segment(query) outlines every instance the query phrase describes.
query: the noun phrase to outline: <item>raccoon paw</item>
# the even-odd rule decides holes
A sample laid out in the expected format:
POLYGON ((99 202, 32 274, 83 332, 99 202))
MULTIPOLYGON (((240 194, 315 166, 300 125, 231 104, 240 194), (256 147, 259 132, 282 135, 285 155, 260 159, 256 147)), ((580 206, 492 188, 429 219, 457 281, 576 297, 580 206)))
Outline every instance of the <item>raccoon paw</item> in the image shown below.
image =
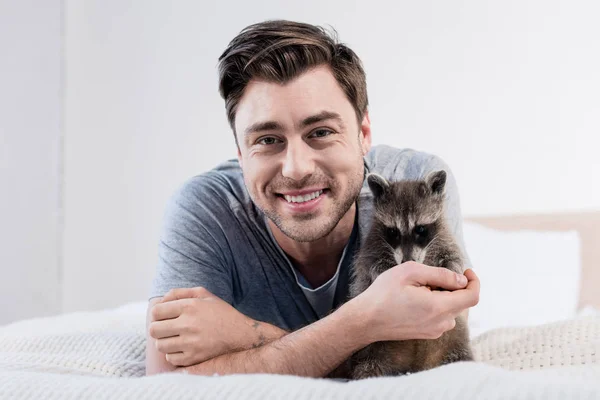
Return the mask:
POLYGON ((353 368, 352 374, 352 379, 358 380, 359 379, 364 379, 374 377, 378 377, 386 375, 385 372, 377 362, 371 361, 365 361, 358 364, 353 368))
POLYGON ((466 347, 467 348, 461 348, 450 351, 444 358, 441 364, 447 364, 456 362, 467 361, 474 361, 474 357, 470 348, 466 347))

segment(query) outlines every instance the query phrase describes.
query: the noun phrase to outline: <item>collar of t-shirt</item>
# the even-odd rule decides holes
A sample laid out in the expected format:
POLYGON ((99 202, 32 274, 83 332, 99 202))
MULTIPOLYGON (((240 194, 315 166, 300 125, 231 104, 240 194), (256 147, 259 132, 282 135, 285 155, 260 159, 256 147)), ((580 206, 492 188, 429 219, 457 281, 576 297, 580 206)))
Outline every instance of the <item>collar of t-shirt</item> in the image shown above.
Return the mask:
MULTIPOLYGON (((297 284, 300 288, 313 309, 320 319, 330 313, 332 309, 338 284, 338 279, 341 267, 350 268, 351 258, 350 250, 354 244, 357 234, 359 225, 358 220, 358 207, 357 209, 353 229, 350 238, 345 246, 341 257, 336 269, 335 275, 325 283, 317 288, 313 288, 303 275, 296 269, 286 256, 289 265, 295 277, 297 284)), ((277 243, 273 237, 271 238, 277 243)))

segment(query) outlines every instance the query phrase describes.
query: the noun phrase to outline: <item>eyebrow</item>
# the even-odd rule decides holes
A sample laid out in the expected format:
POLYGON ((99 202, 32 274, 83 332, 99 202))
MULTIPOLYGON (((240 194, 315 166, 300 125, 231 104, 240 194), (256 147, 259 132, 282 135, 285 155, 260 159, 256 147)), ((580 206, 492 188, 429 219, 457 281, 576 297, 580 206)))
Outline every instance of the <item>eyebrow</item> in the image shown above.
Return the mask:
POLYGON ((336 120, 339 124, 343 126, 343 122, 341 116, 337 113, 325 110, 315 115, 310 116, 302 120, 300 126, 302 128, 306 127, 313 124, 327 120, 336 120))
MULTIPOLYGON (((313 124, 327 120, 334 120, 340 124, 343 129, 344 125, 341 116, 337 113, 325 110, 319 113, 308 117, 302 120, 299 125, 299 128, 304 128, 313 124)), ((283 126, 279 123, 275 121, 265 121, 261 122, 258 122, 251 125, 245 130, 244 135, 247 136, 254 133, 266 131, 283 130, 283 126)))

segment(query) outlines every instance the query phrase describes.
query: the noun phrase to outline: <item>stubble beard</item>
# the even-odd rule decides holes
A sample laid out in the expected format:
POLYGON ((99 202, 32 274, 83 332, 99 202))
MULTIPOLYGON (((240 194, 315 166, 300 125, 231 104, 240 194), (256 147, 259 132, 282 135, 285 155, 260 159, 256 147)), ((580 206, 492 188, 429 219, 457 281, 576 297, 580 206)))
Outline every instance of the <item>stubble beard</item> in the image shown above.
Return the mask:
MULTIPOLYGON (((283 218, 273 209, 264 209, 257 205, 260 210, 274 223, 281 232, 295 241, 300 242, 312 242, 320 239, 330 234, 350 209, 357 199, 363 185, 364 171, 361 171, 353 176, 352 182, 340 202, 334 201, 331 211, 323 210, 316 215, 312 213, 308 213, 289 218, 283 218)), ((329 188, 332 189, 329 193, 336 193, 335 188, 329 188)))

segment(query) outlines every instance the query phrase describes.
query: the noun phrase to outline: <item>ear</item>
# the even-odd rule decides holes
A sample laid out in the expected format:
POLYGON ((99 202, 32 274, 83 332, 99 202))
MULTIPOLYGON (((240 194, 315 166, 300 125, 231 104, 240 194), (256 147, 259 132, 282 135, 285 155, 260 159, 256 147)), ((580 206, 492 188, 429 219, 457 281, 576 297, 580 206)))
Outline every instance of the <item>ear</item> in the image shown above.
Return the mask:
POLYGON ((243 168, 243 164, 241 152, 239 146, 237 146, 237 157, 240 167, 243 168))
POLYGON ((443 194, 444 192, 447 175, 443 169, 439 171, 435 171, 429 174, 426 178, 426 184, 433 194, 443 194))
POLYGON ((383 177, 379 175, 374 173, 370 173, 367 177, 367 181, 370 188, 376 199, 379 198, 386 193, 390 186, 388 181, 383 177))
POLYGON ((371 132, 371 125, 368 110, 366 110, 363 119, 361 123, 359 135, 359 141, 361 146, 361 150, 364 157, 368 153, 371 148, 372 139, 371 132))

